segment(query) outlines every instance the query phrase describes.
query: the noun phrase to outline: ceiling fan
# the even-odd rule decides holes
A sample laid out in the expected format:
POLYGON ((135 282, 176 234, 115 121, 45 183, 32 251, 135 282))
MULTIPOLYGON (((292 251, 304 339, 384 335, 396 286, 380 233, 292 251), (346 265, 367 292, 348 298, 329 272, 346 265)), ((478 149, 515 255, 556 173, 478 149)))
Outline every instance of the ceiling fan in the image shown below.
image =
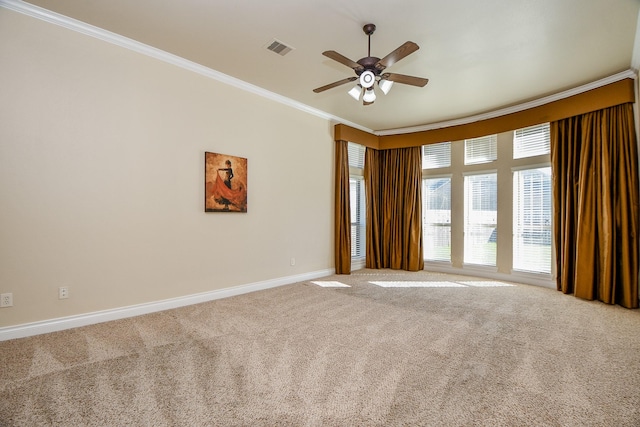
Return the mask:
POLYGON ((376 31, 376 26, 370 23, 363 26, 363 31, 368 37, 368 56, 355 62, 335 51, 326 51, 321 54, 355 70, 356 76, 343 79, 314 89, 315 94, 338 86, 358 80, 357 85, 348 92, 354 99, 359 100, 362 94, 363 105, 370 105, 375 101, 376 97, 374 90, 375 81, 386 96, 394 82, 415 86, 423 87, 428 83, 428 79, 400 74, 390 73, 383 73, 384 70, 420 48, 416 43, 408 41, 381 59, 371 56, 371 44, 370 37, 376 31))

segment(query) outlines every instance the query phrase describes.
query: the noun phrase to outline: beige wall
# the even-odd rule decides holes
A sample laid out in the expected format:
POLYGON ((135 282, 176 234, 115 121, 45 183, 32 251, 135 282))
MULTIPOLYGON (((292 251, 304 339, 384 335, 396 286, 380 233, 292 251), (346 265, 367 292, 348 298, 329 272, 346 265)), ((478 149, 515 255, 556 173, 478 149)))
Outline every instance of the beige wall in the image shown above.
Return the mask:
POLYGON ((13 292, 14 307, 0 309, 0 327, 144 303, 332 268, 333 125, 328 121, 132 51, 0 7, 0 292, 13 292), (248 158, 248 214, 204 213, 204 151, 218 152, 248 158), (70 286, 71 299, 57 300, 58 286, 70 286), (290 266, 290 257, 296 257, 296 266, 290 266))

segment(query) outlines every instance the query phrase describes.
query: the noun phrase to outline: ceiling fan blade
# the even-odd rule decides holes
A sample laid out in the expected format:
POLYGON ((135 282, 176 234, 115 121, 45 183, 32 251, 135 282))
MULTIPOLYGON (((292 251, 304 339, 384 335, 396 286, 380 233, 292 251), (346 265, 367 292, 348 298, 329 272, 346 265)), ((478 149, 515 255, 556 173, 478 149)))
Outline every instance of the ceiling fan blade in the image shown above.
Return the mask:
POLYGON ((337 81, 324 86, 313 89, 313 92, 318 93, 322 92, 329 89, 354 81, 358 78, 355 76, 352 77, 346 78, 342 80, 337 81))
POLYGON ((327 57, 334 60, 355 70, 356 71, 360 71, 364 69, 363 66, 342 55, 337 52, 333 51, 326 51, 321 54, 327 57))
POLYGON ((410 41, 407 41, 402 45, 392 52, 390 53, 375 64, 376 69, 381 71, 397 62, 412 53, 418 50, 419 46, 415 43, 410 41))
POLYGON ((386 73, 381 76, 390 81, 415 86, 424 87, 428 83, 429 79, 411 76, 400 74, 390 73, 386 73))

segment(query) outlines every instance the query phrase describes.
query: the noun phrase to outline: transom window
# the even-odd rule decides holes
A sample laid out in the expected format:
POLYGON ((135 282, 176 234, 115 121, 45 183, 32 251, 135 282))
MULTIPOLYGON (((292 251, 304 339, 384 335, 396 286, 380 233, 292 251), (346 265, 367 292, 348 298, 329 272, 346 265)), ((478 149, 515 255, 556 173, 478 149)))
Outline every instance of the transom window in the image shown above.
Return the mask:
POLYGON ((497 158, 497 135, 490 135, 488 136, 464 140, 465 152, 465 158, 464 165, 494 162, 497 158))
POLYGON ((430 144, 422 147, 423 156, 422 165, 423 169, 433 169, 445 167, 449 167, 451 163, 451 142, 441 142, 443 143, 430 144))

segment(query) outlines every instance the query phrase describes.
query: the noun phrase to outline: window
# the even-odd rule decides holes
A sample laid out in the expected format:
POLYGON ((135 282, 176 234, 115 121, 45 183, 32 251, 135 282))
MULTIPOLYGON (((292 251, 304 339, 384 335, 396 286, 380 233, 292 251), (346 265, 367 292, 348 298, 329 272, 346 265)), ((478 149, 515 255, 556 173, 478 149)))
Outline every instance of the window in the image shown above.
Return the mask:
POLYGON ((451 142, 442 142, 444 143, 439 143, 423 146, 423 152, 422 169, 432 169, 445 167, 449 167, 451 163, 451 142))
POLYGON ((422 173, 423 246, 426 268, 509 280, 512 275, 514 280, 534 284, 542 283, 552 285, 553 266, 552 261, 552 210, 550 154, 550 127, 548 123, 489 136, 427 145, 423 146, 422 173))
MULTIPOLYGON (((348 142, 348 155, 349 165, 351 168, 364 169, 365 147, 356 143, 348 142)), ((359 174, 362 175, 362 173, 359 174)))
POLYGON ((465 158, 464 165, 487 163, 497 160, 497 135, 487 136, 465 140, 465 158))
POLYGON ((464 263, 496 266, 497 226, 497 173, 488 173, 487 174, 469 175, 464 178, 464 263))
POLYGON ((366 217, 365 206, 365 196, 364 181, 361 176, 356 178, 350 178, 350 205, 351 227, 351 254, 352 258, 357 258, 364 257, 366 249, 365 243, 366 229, 364 218, 366 217))
POLYGON ((544 124, 538 125, 514 131, 513 146, 514 159, 517 159, 548 154, 550 153, 550 128, 548 123, 544 124))
POLYGON ((365 147, 361 145, 349 142, 348 145, 348 154, 350 170, 350 200, 351 234, 351 254, 352 258, 364 258, 366 253, 365 236, 366 238, 366 226, 365 222, 366 214, 365 193, 363 173, 364 163, 365 147))
POLYGON ((513 177, 513 269, 532 272, 551 273, 551 167, 546 167, 515 171, 513 177))
MULTIPOLYGON (((513 171, 513 269, 523 271, 538 273, 551 273, 551 167, 537 167, 517 170, 513 171)), ((550 128, 548 123, 514 131, 513 142, 513 159, 524 159, 536 156, 549 155, 550 151, 550 128)))
POLYGON ((451 177, 443 177, 441 178, 428 178, 423 180, 423 238, 424 256, 426 260, 441 261, 451 261, 451 177))

